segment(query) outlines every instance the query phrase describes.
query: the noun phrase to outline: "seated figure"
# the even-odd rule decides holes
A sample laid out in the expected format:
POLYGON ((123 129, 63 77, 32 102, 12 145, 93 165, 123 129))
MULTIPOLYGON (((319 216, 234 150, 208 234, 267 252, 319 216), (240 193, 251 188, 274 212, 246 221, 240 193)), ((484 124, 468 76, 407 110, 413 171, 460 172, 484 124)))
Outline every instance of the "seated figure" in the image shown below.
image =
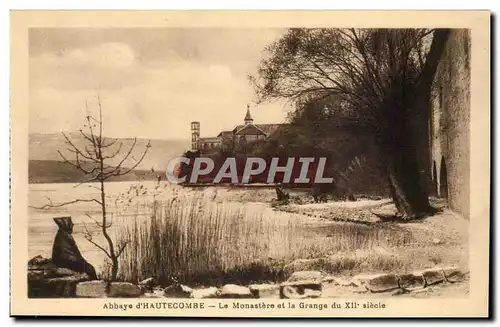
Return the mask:
POLYGON ((59 217, 57 218, 53 218, 59 228, 54 241, 52 253, 52 261, 56 266, 87 274, 92 280, 97 279, 96 271, 92 265, 85 260, 81 254, 75 241, 72 235, 74 225, 70 217, 59 217))

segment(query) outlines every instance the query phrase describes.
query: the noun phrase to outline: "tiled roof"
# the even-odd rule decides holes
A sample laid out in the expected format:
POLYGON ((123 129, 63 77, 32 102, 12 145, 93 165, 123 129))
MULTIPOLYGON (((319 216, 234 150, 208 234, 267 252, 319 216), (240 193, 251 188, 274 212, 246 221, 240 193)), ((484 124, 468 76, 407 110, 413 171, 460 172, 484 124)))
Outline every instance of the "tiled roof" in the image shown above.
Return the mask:
POLYGON ((220 142, 220 139, 217 137, 203 137, 205 138, 200 138, 199 141, 202 142, 209 142, 211 143, 220 142))
POLYGON ((248 124, 238 130, 235 134, 236 135, 265 135, 267 134, 260 129, 260 128, 255 125, 251 124, 248 124))

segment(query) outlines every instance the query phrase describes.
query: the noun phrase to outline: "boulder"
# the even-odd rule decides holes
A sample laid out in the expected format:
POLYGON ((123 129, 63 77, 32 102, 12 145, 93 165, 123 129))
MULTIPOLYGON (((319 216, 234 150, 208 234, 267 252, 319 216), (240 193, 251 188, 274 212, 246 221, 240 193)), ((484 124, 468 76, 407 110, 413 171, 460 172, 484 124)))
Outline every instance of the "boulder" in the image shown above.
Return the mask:
POLYGON ((292 299, 311 298, 320 297, 322 292, 322 284, 321 279, 308 279, 310 280, 305 280, 289 281, 285 282, 280 285, 280 298, 285 299, 292 299))
POLYGON ((287 282, 306 281, 316 281, 321 282, 322 278, 322 273, 319 271, 296 271, 288 278, 287 282))
POLYGON ((360 287, 364 287, 371 292, 377 293, 378 292, 384 292, 393 290, 399 288, 399 284, 397 275, 391 274, 376 274, 374 275, 358 275, 353 278, 353 282, 360 287))
POLYGON ((421 272, 426 282, 426 286, 435 284, 440 283, 445 281, 445 276, 443 270, 439 268, 430 268, 432 269, 428 269, 421 272))
POLYGON ((426 283, 424 277, 421 273, 408 273, 410 274, 405 274, 399 275, 399 284, 402 289, 411 291, 419 289, 424 288, 426 283))
POLYGON ((28 261, 28 298, 59 298, 76 297, 76 287, 78 283, 89 280, 89 276, 83 273, 79 273, 65 268, 59 268, 50 260, 39 255, 28 261))
POLYGON ((156 281, 154 277, 150 277, 138 283, 138 286, 145 290, 152 290, 156 283, 156 281))
POLYGON ((321 297, 322 293, 322 287, 321 283, 317 284, 311 284, 289 283, 285 283, 280 286, 280 299, 295 299, 316 298, 321 297))
POLYGON ((176 283, 167 287, 163 292, 164 296, 168 297, 177 298, 190 298, 193 292, 193 289, 187 286, 180 284, 176 283))
POLYGON ((126 282, 113 282, 109 285, 108 294, 107 292, 108 297, 139 297, 143 293, 142 289, 138 286, 134 284, 126 282))
POLYGON ((95 298, 102 298, 107 297, 107 282, 100 280, 91 281, 83 282, 78 283, 76 287, 76 297, 95 298))
POLYGON ((207 288, 199 289, 194 289, 192 293, 191 294, 191 298, 201 299, 206 298, 216 298, 218 295, 218 289, 215 287, 211 287, 207 288))
POLYGON ((442 268, 443 273, 446 281, 451 283, 463 281, 465 277, 466 274, 462 272, 460 268, 456 267, 444 267, 446 268, 442 268))
POLYGON ((241 286, 233 284, 226 284, 220 289, 219 296, 221 298, 253 298, 253 297, 252 293, 248 287, 241 286))
POLYGON ((275 284, 254 284, 249 286, 249 289, 252 294, 254 298, 279 298, 280 296, 280 286, 275 284))

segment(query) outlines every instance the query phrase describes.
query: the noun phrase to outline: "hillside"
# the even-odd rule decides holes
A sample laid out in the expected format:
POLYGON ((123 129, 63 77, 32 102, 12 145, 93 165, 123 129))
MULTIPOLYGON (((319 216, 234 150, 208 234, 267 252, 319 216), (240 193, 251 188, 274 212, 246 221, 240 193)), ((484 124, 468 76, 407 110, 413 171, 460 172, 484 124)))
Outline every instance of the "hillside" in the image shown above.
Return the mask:
MULTIPOLYGON (((68 147, 62 134, 58 133, 51 134, 29 134, 29 160, 54 160, 59 161, 61 159, 57 151, 61 151, 70 160, 74 158, 71 152, 66 151, 68 147)), ((189 140, 151 140, 151 146, 143 162, 137 169, 149 170, 153 168, 156 170, 164 170, 168 162, 173 158, 182 154, 185 150, 189 148, 190 144, 189 140)), ((67 134, 75 145, 83 148, 87 143, 85 139, 78 133, 67 134)), ((135 149, 132 154, 135 158, 139 157, 149 140, 143 139, 137 139, 137 143, 135 149)), ((125 139, 118 139, 117 143, 123 143, 122 148, 122 152, 128 151, 133 141, 132 137, 125 139)), ((119 156, 114 161, 120 161, 121 157, 119 156)), ((114 152, 115 148, 110 151, 114 152)))
MULTIPOLYGON (((75 159, 74 154, 68 151, 68 147, 62 134, 58 133, 51 134, 29 134, 29 183, 38 183, 76 182, 83 177, 79 171, 70 165, 63 163, 58 152, 59 151, 69 160, 75 159)), ((189 140, 151 140, 151 146, 143 161, 134 172, 127 176, 122 176, 119 180, 155 179, 158 174, 163 174, 169 161, 177 156, 182 155, 185 150, 189 148, 189 140), (150 171, 154 169, 154 174, 150 171)), ((108 162, 111 165, 117 165, 130 148, 133 143, 132 137, 126 139, 118 139, 115 147, 111 147, 107 149, 110 154, 116 151, 118 144, 122 144, 121 154, 108 162)), ((137 139, 136 145, 128 161, 123 164, 124 167, 131 167, 135 162, 130 158, 138 159, 144 150, 148 140, 144 139, 137 139)), ((84 138, 78 133, 67 134, 73 143, 78 147, 83 148, 88 144, 84 138)))
MULTIPOLYGON (((29 160, 29 184, 46 183, 76 183, 85 179, 85 174, 68 163, 52 160, 29 160)), ((159 171, 153 172, 150 170, 135 170, 124 176, 114 177, 111 178, 107 181, 128 181, 151 180, 156 180, 158 176, 163 174, 159 171)))

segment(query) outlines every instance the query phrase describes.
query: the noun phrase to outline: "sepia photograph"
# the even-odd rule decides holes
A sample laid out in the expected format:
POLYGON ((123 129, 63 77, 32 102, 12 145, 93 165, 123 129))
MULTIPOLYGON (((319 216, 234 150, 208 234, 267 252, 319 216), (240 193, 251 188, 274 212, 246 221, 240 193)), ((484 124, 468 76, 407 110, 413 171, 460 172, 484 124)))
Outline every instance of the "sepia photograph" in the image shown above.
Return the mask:
MULTIPOLYGON (((473 44, 479 57, 489 60, 489 36, 489 12, 470 12, 472 22, 482 22, 475 40, 474 25, 455 26, 460 19, 431 24, 446 13, 430 15, 430 24, 407 26, 297 24, 276 24, 193 24, 188 13, 178 13, 164 26, 95 24, 34 26, 23 29, 25 86, 22 109, 13 119, 13 154, 13 173, 24 176, 13 180, 13 203, 20 217, 11 216, 11 234, 26 234, 11 247, 15 262, 15 298, 22 298, 22 312, 57 315, 63 308, 48 308, 50 301, 86 300, 96 304, 91 315, 116 315, 251 316, 258 312, 267 316, 381 315, 411 315, 414 309, 443 301, 471 302, 476 290, 475 312, 487 313, 488 281, 489 190, 489 149, 489 67, 475 69, 473 44), (42 299, 46 305, 37 311, 29 302, 42 299), (16 125, 22 126, 23 141, 14 137, 16 125), (486 128, 473 128, 473 121, 478 115, 486 128), (486 251, 483 257, 471 257, 479 248, 486 251), (483 167, 472 159, 487 157, 483 167), (487 248, 472 241, 480 237, 487 248), (474 289, 473 278, 483 286, 474 289), (473 93, 480 87, 487 93, 473 93), (474 180, 474 170, 482 173, 474 180)), ((446 316, 461 316, 459 308, 450 307, 446 316)), ((245 12, 245 23, 259 13, 245 12)), ((274 16, 261 14, 266 22, 274 16)))

